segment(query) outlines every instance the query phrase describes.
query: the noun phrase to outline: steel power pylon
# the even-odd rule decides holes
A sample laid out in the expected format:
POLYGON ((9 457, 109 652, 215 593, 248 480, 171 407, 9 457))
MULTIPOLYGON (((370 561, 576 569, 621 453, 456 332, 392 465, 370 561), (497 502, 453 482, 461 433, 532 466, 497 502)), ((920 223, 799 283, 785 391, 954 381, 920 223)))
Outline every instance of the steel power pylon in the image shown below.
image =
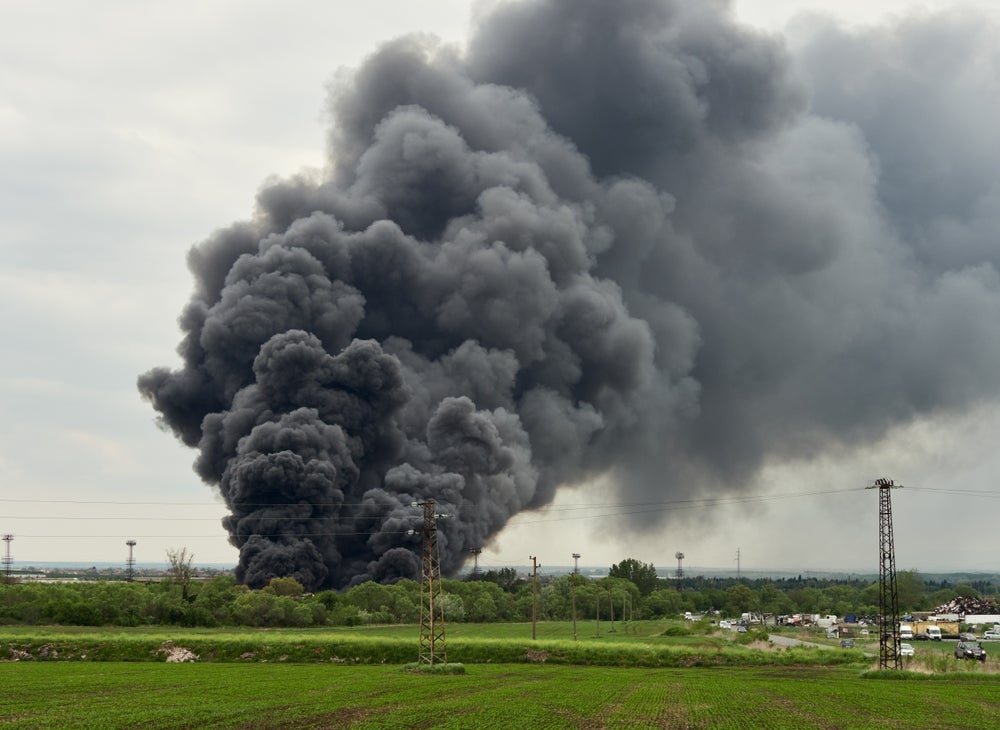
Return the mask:
POLYGON ((888 479, 880 478, 866 488, 879 490, 880 593, 879 634, 879 669, 893 668, 901 670, 899 615, 891 506, 891 489, 903 487, 888 479))
POLYGON ((448 516, 435 513, 433 499, 413 504, 423 508, 423 524, 422 531, 420 634, 419 640, 418 661, 430 665, 447 662, 446 651, 444 610, 440 571, 440 560, 437 536, 436 519, 448 516))
POLYGON ((125 542, 129 549, 128 559, 126 565, 126 582, 134 582, 135 562, 133 554, 133 550, 136 544, 136 540, 130 539, 125 542))

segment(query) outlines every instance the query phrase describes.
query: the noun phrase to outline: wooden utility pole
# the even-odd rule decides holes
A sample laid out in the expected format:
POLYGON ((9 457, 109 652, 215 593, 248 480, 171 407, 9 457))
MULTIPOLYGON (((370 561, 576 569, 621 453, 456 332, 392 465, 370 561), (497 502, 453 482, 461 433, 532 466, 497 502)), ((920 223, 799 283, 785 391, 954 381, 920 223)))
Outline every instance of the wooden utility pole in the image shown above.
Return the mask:
POLYGON ((537 572, 539 565, 538 566, 536 556, 530 556, 530 558, 533 562, 532 607, 532 639, 536 640, 537 610, 537 572))
POLYGON ((570 575, 571 585, 571 598, 573 622, 573 636, 575 642, 577 639, 577 618, 575 604, 575 586, 578 574, 578 560, 581 556, 577 553, 573 553, 572 556, 574 559, 574 572, 570 575))
POLYGON ((614 623, 614 609, 613 592, 609 586, 609 598, 610 626, 609 633, 613 633, 616 631, 614 623))
POLYGON ((599 637, 600 635, 600 590, 595 591, 596 599, 596 636, 599 637))

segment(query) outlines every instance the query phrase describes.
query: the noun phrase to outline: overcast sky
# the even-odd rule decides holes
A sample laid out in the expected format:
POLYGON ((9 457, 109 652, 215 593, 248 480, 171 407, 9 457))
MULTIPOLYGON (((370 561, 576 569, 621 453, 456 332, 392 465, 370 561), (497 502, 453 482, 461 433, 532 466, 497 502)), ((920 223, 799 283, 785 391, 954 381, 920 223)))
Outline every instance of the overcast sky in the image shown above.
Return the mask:
MULTIPOLYGON (((10 548, 15 565, 53 561, 125 561, 127 539, 135 539, 138 562, 162 562, 168 548, 187 547, 198 563, 236 563, 237 555, 219 521, 227 509, 191 468, 196 454, 156 424, 156 412, 137 392, 136 377, 156 366, 179 367, 177 318, 192 292, 186 252, 217 229, 253 215, 255 196, 267 179, 327 165, 327 87, 387 40, 416 31, 461 45, 468 37, 475 4, 456 0, 368 0, 364 3, 211 1, 195 4, 92 1, 0 4, 0 238, 0 332, 5 343, 0 375, 0 532, 15 536, 10 548)), ((996 570, 1000 408, 996 395, 973 388, 964 408, 927 409, 862 439, 801 452, 773 449, 749 482, 713 501, 642 503, 608 499, 611 488, 599 481, 563 487, 548 509, 521 513, 485 547, 479 562, 483 568, 528 564, 570 565, 575 551, 582 565, 606 566, 629 556, 673 570, 675 551, 685 552, 685 568, 735 569, 738 550, 742 570, 878 571, 878 497, 862 488, 883 475, 907 486, 893 493, 897 568, 923 570, 996 570), (621 513, 677 513, 662 529, 635 531, 621 513)), ((838 102, 818 59, 854 68, 857 85, 867 81, 866 52, 881 62, 907 43, 908 14, 938 11, 941 25, 979 45, 984 22, 1000 23, 1000 14, 979 3, 982 22, 960 23, 971 3, 894 0, 735 0, 732 11, 742 21, 784 36, 797 75, 814 94, 805 101, 816 120, 829 118, 838 102), (830 21, 801 17, 800 11, 826 14, 830 21)), ((992 42, 956 73, 941 103, 984 114, 982 141, 994 142, 1000 57, 992 42)), ((1000 219, 987 194, 959 225, 977 226, 992 248, 965 253, 995 279, 1000 219)), ((861 148, 893 149, 895 120, 871 118, 863 108, 849 122, 861 148)), ((941 351, 924 369, 961 369, 964 379, 980 377, 941 351)), ((974 151, 948 159, 958 188, 966 177, 962 165, 981 161, 974 151)), ((955 129, 944 123, 921 129, 925 149, 955 129)), ((977 182, 1000 205, 997 166, 977 182)), ((928 78, 936 80, 936 48, 927 48, 928 78)), ((889 152, 871 169, 888 175, 894 161, 889 152)), ((900 205, 888 187, 880 206, 900 205)), ((994 331, 971 326, 965 337, 994 331)))

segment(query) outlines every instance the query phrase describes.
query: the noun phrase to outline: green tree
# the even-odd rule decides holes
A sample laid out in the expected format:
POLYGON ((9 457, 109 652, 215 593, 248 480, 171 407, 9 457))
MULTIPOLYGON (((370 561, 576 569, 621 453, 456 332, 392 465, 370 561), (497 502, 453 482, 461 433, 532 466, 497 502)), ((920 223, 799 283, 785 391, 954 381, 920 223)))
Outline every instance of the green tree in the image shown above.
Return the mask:
POLYGON ((267 586, 261 590, 280 596, 301 596, 305 591, 304 587, 299 581, 292 577, 272 577, 267 586))
POLYGON ((760 605, 763 612, 774 614, 783 614, 792 613, 792 604, 787 595, 777 587, 772 582, 768 581, 761 586, 758 591, 760 598, 760 605))
POLYGON ((920 610, 924 597, 926 585, 917 570, 897 572, 897 594, 900 611, 907 611, 920 610))
POLYGON ((241 625, 274 627, 283 626, 291 626, 298 627, 310 625, 314 614, 309 606, 298 602, 287 596, 278 596, 262 591, 249 591, 239 596, 234 604, 233 615, 241 625))
POLYGON ((488 622, 496 620, 498 615, 496 603, 492 597, 487 594, 483 594, 474 600, 471 610, 467 611, 467 617, 470 621, 477 622, 488 622))
POLYGON ((518 585, 523 582, 519 579, 515 569, 507 567, 494 570, 489 570, 482 574, 482 580, 494 583, 502 588, 505 592, 514 592, 518 585))
POLYGON ((860 593, 856 587, 848 584, 840 584, 826 587, 823 591, 825 597, 827 612, 832 613, 838 616, 843 616, 847 614, 858 610, 860 603, 859 597, 860 593))
POLYGON ((186 604, 176 586, 168 583, 164 585, 162 590, 155 595, 149 607, 151 622, 155 624, 179 624, 183 619, 185 612, 186 604))
POLYGON ((861 610, 865 613, 878 613, 880 602, 880 586, 878 582, 873 582, 861 590, 859 594, 859 602, 863 608, 861 610))
POLYGON ((797 612, 806 613, 817 613, 821 604, 822 599, 822 595, 819 589, 808 587, 803 588, 795 588, 788 593, 788 597, 795 607, 797 612))
POLYGON ((367 581, 349 589, 345 595, 348 603, 370 613, 374 613, 393 604, 393 595, 391 587, 371 581, 367 581))
POLYGON ((726 592, 725 609, 729 615, 738 616, 744 612, 749 612, 754 605, 757 599, 753 591, 747 585, 739 584, 729 588, 726 592))
POLYGON ((227 574, 214 577, 202 584, 194 601, 195 606, 206 611, 213 616, 217 623, 229 623, 232 619, 232 608, 237 596, 250 590, 244 585, 237 584, 233 575, 227 574))
POLYGON ((644 618, 650 618, 675 617, 683 612, 681 596, 674 588, 664 588, 652 592, 640 602, 640 615, 644 618))
POLYGON ((609 571, 609 577, 627 580, 634 584, 638 589, 640 595, 645 596, 658 588, 659 582, 655 568, 652 563, 644 563, 632 558, 628 558, 617 564, 612 565, 609 571))
POLYGON ((956 596, 969 597, 980 597, 981 593, 969 584, 960 584, 954 587, 954 592, 956 596))
POLYGON ((439 599, 442 604, 441 610, 446 622, 460 622, 464 621, 466 617, 464 604, 462 600, 458 595, 447 593, 442 593, 439 599))

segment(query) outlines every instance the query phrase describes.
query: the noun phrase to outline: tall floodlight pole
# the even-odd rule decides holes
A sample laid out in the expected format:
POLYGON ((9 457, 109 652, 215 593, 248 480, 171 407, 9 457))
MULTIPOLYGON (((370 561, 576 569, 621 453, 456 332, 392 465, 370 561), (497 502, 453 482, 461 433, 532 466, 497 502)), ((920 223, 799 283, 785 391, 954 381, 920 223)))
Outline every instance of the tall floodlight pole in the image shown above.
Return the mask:
POLYGON ((575 604, 575 586, 578 574, 578 561, 581 556, 579 553, 573 553, 572 556, 574 560, 574 569, 573 573, 570 577, 571 585, 571 599, 573 623, 573 635, 574 641, 577 640, 577 618, 575 604))
POLYGON ((891 507, 891 489, 903 487, 888 479, 880 478, 866 488, 879 490, 879 505, 880 585, 879 644, 880 650, 879 669, 901 669, 899 614, 891 507))
POLYGON ((133 547, 137 544, 135 540, 131 539, 125 542, 129 549, 129 552, 126 567, 126 582, 133 582, 134 578, 134 573, 135 563, 133 555, 133 547))
POLYGON ((3 559, 3 564, 5 579, 7 583, 11 582, 11 576, 13 560, 11 554, 11 543, 15 537, 11 534, 4 534, 2 538, 5 544, 5 549, 3 559))
POLYGON ((481 579, 481 576, 479 564, 479 557, 482 551, 483 550, 477 547, 468 549, 467 552, 471 553, 474 557, 474 565, 471 578, 472 580, 477 581, 481 579))
POLYGON ((444 610, 440 571, 440 560, 435 520, 449 516, 435 513, 433 499, 412 504, 423 508, 421 572, 421 590, 420 631, 418 657, 418 662, 432 665, 438 662, 447 663, 446 651, 444 610))
POLYGON ((676 573, 676 577, 678 582, 678 591, 680 591, 682 586, 683 571, 682 568, 682 561, 685 557, 683 552, 679 551, 675 553, 675 558, 677 559, 678 565, 676 573))

